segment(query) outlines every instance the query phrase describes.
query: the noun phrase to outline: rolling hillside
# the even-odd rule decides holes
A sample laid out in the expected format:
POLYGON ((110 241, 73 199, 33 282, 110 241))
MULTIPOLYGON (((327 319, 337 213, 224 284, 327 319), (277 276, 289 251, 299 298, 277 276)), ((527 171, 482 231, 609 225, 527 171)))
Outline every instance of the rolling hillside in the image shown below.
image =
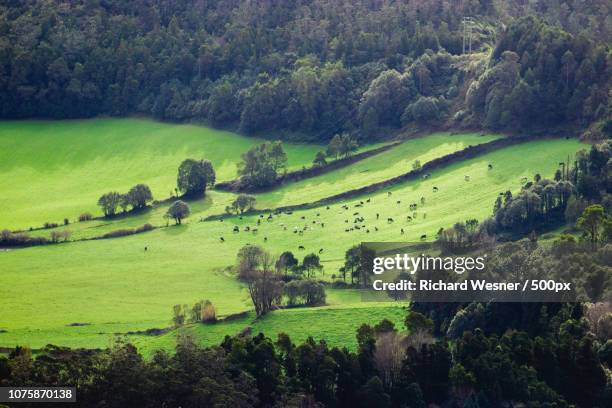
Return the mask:
MULTIPOLYGON (((12 312, 0 322, 0 347, 26 343, 36 348, 48 343, 87 347, 105 347, 115 335, 169 326, 172 304, 190 304, 204 298, 212 300, 221 316, 245 311, 251 308, 248 294, 228 269, 234 262, 237 251, 246 243, 262 245, 275 255, 290 249, 299 257, 322 250, 321 259, 325 269, 320 279, 331 280, 341 265, 345 249, 364 240, 391 241, 416 241, 425 233, 430 241, 438 229, 469 218, 483 219, 491 214, 493 202, 500 192, 519 189, 523 179, 537 173, 551 177, 558 162, 583 147, 575 140, 556 139, 529 142, 500 149, 475 158, 450 164, 432 172, 428 179, 408 181, 365 196, 352 198, 321 207, 274 215, 271 221, 252 215, 202 222, 195 216, 185 225, 160 229, 124 238, 87 241, 14 250, 0 254, 0 306, 12 312), (407 207, 414 202, 420 203, 415 218, 409 222, 406 217, 415 215, 407 207), (357 211, 364 219, 359 230, 353 228, 357 211), (244 231, 247 226, 259 228, 257 233, 244 231), (238 225, 240 233, 231 232, 238 225), (355 207, 362 200, 363 207, 355 207)), ((373 158, 322 176, 320 181, 308 180, 284 187, 278 191, 294 189, 294 196, 304 200, 341 192, 357 181, 363 169, 373 169, 363 178, 370 181, 394 175, 415 159, 426 160, 476 142, 477 136, 452 136, 435 135, 406 143, 381 155, 384 160, 373 158), (310 195, 303 191, 310 182, 313 187, 310 195)), ((325 334, 325 327, 337 319, 333 312, 316 311, 343 309, 347 316, 346 333, 354 333, 354 327, 349 324, 351 311, 360 301, 359 295, 350 291, 328 290, 328 306, 320 309, 282 311, 283 316, 291 321, 292 313, 305 313, 310 317, 301 323, 288 324, 286 329, 302 335, 304 327, 320 326, 318 333, 325 334)), ((227 325, 195 327, 194 332, 205 341, 218 341, 226 326, 229 335, 249 324, 251 319, 246 317, 227 325)), ((254 325, 256 329, 278 331, 277 311, 254 325)), ((174 332, 158 339, 135 335, 139 344, 154 342, 167 346, 174 332)), ((99 228, 116 228, 115 223, 136 222, 129 217, 99 228)), ((274 191, 260 195, 263 202, 281 193, 274 191)), ((380 313, 387 309, 393 315, 396 305, 383 305, 380 313)), ((146 216, 159 217, 158 209, 146 216)), ((216 192, 205 200, 215 199, 216 192)), ((199 204, 193 203, 197 215, 199 204)))

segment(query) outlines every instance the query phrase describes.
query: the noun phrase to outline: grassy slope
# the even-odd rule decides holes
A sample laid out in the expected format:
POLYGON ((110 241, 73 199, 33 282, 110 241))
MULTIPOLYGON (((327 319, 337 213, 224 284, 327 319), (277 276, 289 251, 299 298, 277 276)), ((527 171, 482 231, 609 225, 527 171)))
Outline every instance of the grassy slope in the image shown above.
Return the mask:
MULTIPOLYGON (((447 133, 438 133, 427 137, 409 140, 388 151, 326 174, 286 185, 271 192, 256 194, 258 208, 271 208, 315 201, 348 190, 391 178, 410 170, 413 162, 418 159, 422 163, 462 149, 468 146, 489 142, 497 137, 492 135, 482 136, 474 134, 451 135, 447 133)), ((106 232, 121 228, 132 228, 147 223, 164 226, 167 222, 163 217, 168 205, 163 205, 141 214, 113 220, 94 220, 90 222, 74 224, 61 228, 71 230, 73 239, 98 236, 106 232)), ((192 217, 185 222, 194 222, 205 216, 223 213, 225 208, 235 198, 234 194, 216 191, 208 191, 205 199, 190 202, 192 217)), ((31 235, 48 236, 50 231, 38 230, 31 235)))
POLYGON ((498 137, 490 135, 482 136, 475 134, 450 135, 449 133, 438 133, 425 137, 408 140, 397 147, 388 151, 361 161, 355 164, 331 173, 287 185, 274 191, 258 195, 258 208, 270 208, 315 201, 338 193, 389 179, 411 170, 414 161, 418 160, 423 164, 431 160, 463 149, 470 145, 476 145, 488 142, 498 137))
MULTIPOLYGON (((73 220, 82 212, 100 213, 95 203, 102 193, 112 190, 123 192, 139 182, 150 185, 155 197, 162 199, 169 196, 175 185, 178 165, 186 158, 206 158, 213 162, 219 181, 236 178, 236 165, 241 153, 262 140, 243 137, 232 133, 198 126, 168 124, 138 119, 96 119, 87 120, 51 122, 41 121, 0 122, 0 209, 0 228, 24 228, 38 226, 47 221, 61 222, 66 217, 73 220)), ((310 164, 320 146, 285 144, 291 169, 296 169, 310 164)))
MULTIPOLYGON (((280 332, 289 333, 293 341, 299 343, 312 336, 315 340, 324 339, 329 346, 346 347, 354 351, 357 345, 356 336, 356 329, 364 323, 374 325, 386 318, 394 322, 396 327, 402 330, 404 326, 403 322, 406 316, 406 307, 399 304, 395 305, 368 303, 356 305, 350 309, 331 307, 287 309, 275 311, 261 319, 255 319, 255 312, 250 312, 246 317, 236 320, 209 325, 197 324, 181 329, 182 333, 190 333, 202 343, 211 345, 221 343, 225 335, 232 335, 240 333, 245 327, 251 327, 253 334, 263 333, 275 340, 280 332)), ((142 335, 128 337, 146 355, 151 355, 156 349, 173 350, 178 332, 174 331, 158 337, 153 337, 142 335)))
MULTIPOLYGON (((393 187, 391 197, 384 191, 370 195, 371 202, 363 208, 343 210, 340 203, 324 208, 296 212, 292 215, 282 215, 271 222, 263 221, 258 233, 231 233, 233 225, 255 227, 256 216, 185 225, 119 239, 73 243, 51 247, 39 247, 0 254, 0 305, 3 310, 10 310, 0 324, 9 331, 0 335, 0 346, 28 342, 35 348, 52 341, 72 345, 105 346, 109 335, 93 335, 98 332, 108 333, 167 326, 172 305, 178 303, 191 303, 202 298, 212 299, 221 314, 235 313, 249 308, 247 295, 238 282, 222 269, 233 263, 238 249, 247 243, 265 245, 273 254, 289 249, 297 252, 297 245, 305 245, 306 251, 300 255, 322 248, 327 278, 339 268, 346 247, 364 240, 390 241, 399 240, 416 240, 424 232, 431 238, 439 228, 470 217, 482 219, 490 214, 493 202, 499 192, 520 187, 520 178, 537 172, 550 177, 559 161, 583 146, 573 140, 546 140, 507 148, 433 172, 427 181, 412 181, 393 187), (418 221, 405 222, 409 203, 419 201, 421 196, 426 198, 426 206, 419 210, 418 221), (359 211, 371 232, 359 231, 343 232, 352 223, 354 211, 359 211), (93 325, 66 330, 66 325, 73 322, 89 322, 93 325), (294 227, 309 227, 302 236, 292 233, 294 227), (396 223, 386 224, 386 217, 395 217, 396 223), (471 175, 471 182, 464 181, 464 175, 471 175), (438 193, 431 192, 434 185, 440 189, 438 193), (375 213, 380 213, 381 220, 375 221, 375 213), (220 236, 225 236, 226 243, 219 242, 220 236), (405 235, 400 235, 400 228, 407 230, 405 235), (146 253, 142 250, 145 245, 151 249, 146 253), (488 162, 494 165, 492 170, 487 169, 488 162), (90 333, 80 338, 78 332, 90 333), (264 244, 264 235, 270 239, 264 244)), ((309 330, 330 323, 314 318, 309 330)), ((358 197, 347 204, 356 204, 358 197)))

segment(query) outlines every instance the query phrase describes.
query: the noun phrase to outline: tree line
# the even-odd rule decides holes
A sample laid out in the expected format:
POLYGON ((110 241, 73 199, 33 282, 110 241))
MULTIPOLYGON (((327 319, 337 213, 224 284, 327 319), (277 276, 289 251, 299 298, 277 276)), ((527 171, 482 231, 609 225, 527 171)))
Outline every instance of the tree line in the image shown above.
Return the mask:
MULTIPOLYGON (((424 408, 429 405, 483 407, 523 404, 530 406, 581 407, 610 406, 612 392, 605 370, 612 366, 612 342, 609 330, 596 322, 612 315, 609 306, 598 304, 587 307, 580 304, 489 303, 482 314, 482 328, 469 329, 452 339, 434 339, 437 322, 415 310, 408 313, 401 327, 386 319, 375 325, 362 324, 356 332, 356 350, 331 346, 324 341, 309 338, 297 345, 283 332, 274 340, 261 334, 253 335, 226 336, 219 346, 201 347, 190 335, 179 335, 174 352, 158 351, 149 359, 144 359, 133 345, 119 341, 106 350, 69 349, 48 345, 34 355, 29 348, 17 347, 6 356, 0 356, 0 386, 76 386, 78 395, 76 406, 93 406, 103 402, 106 407, 188 407, 215 406, 262 407, 411 407, 424 408)), ((446 304, 437 306, 438 311, 455 306, 446 304)))
POLYGON ((326 297, 324 285, 314 279, 315 272, 324 270, 317 254, 309 254, 305 256, 301 265, 290 251, 283 252, 279 257, 275 257, 258 245, 246 245, 238 251, 235 268, 238 278, 246 284, 252 302, 257 316, 260 317, 281 306, 286 297, 288 307, 292 307, 301 304, 307 306, 317 306, 325 304, 326 297))
POLYGON ((595 135, 609 132, 609 50, 610 32, 606 19, 611 6, 604 0, 576 4, 577 0, 562 0, 549 4, 545 2, 478 0, 445 0, 369 2, 300 0, 289 4, 270 2, 189 0, 176 5, 166 0, 144 1, 96 0, 81 2, 6 2, 0 5, 0 118, 50 117, 55 118, 89 117, 103 114, 120 116, 137 113, 173 121, 204 120, 215 126, 237 127, 246 133, 281 131, 309 141, 328 141, 337 133, 348 132, 369 140, 405 125, 434 126, 448 119, 458 124, 499 129, 536 128, 560 124, 586 128, 595 135), (467 57, 477 68, 474 72, 466 62, 464 46, 466 31, 462 18, 472 16, 471 39, 474 53, 467 57))

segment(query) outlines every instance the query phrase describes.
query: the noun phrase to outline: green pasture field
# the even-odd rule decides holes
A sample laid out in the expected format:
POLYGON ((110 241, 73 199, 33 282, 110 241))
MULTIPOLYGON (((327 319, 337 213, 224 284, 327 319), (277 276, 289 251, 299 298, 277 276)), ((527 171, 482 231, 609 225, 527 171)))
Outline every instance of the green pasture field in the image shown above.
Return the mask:
MULTIPOLYGON (((178 165, 186 158, 206 158, 213 163, 219 181, 236 178, 240 154, 263 140, 244 137, 233 133, 200 126, 162 123, 144 119, 93 119, 68 121, 10 121, 0 122, 0 228, 21 229, 40 226, 45 222, 61 222, 65 217, 73 221, 83 212, 102 215, 96 204, 100 195, 109 191, 124 192, 137 183, 149 184, 156 199, 167 199, 174 190, 178 165)), ((290 169, 298 169, 310 165, 317 151, 321 150, 322 146, 284 143, 290 169)))
MULTIPOLYGON (((237 250, 247 243, 262 245, 275 255, 290 249, 300 257, 322 250, 321 258, 325 268, 319 279, 330 280, 341 265, 345 250, 360 241, 416 241, 423 233, 431 241, 438 229, 469 218, 483 219, 491 214, 494 200, 501 191, 520 189, 522 176, 531 178, 536 172, 551 177, 559 161, 585 147, 575 140, 556 139, 530 142, 501 149, 476 158, 455 163, 433 172, 428 180, 413 180, 370 195, 330 204, 329 209, 322 207, 275 216, 268 222, 265 217, 257 224, 258 216, 230 217, 223 221, 193 222, 181 226, 164 228, 123 238, 79 242, 9 251, 0 254, 0 309, 4 311, 0 325, 6 332, 0 334, 0 346, 27 344, 35 348, 51 343, 92 347, 106 347, 112 334, 168 326, 173 304, 191 304, 200 299, 211 299, 222 316, 251 309, 246 291, 227 268, 234 263, 237 250), (407 207, 413 202, 419 203, 415 221, 408 221, 405 216, 414 215, 407 207), (361 230, 344 231, 353 227, 356 216, 364 217, 361 230), (88 323, 88 326, 70 327, 70 323, 88 323), (244 231, 247 226, 259 229, 256 233, 244 231), (240 227, 240 233, 231 232, 235 225, 240 227), (420 197, 425 197, 425 206, 420 205, 420 197), (354 207, 363 200, 363 207, 354 207)), ((309 320, 286 325, 288 333, 298 338, 308 333, 323 333, 335 324, 338 317, 318 307, 307 312, 297 309, 274 312, 257 324, 272 334, 283 328, 283 321, 292 321, 291 313, 308 313, 309 320)), ((354 308, 360 300, 357 295, 340 291, 329 291, 330 307, 345 306, 346 319, 351 320, 354 308)), ((137 336, 140 342, 165 342, 164 337, 137 336)), ((206 332, 208 325, 192 329, 196 335, 206 332)), ((219 338, 218 334, 202 335, 202 341, 219 338)), ((239 327, 231 324, 231 335, 239 327)), ((352 329, 347 338, 355 338, 352 329)))
MULTIPOLYGON (((491 135, 464 134, 455 135, 445 132, 404 141, 398 146, 340 169, 294 183, 289 183, 272 191, 253 195, 257 198, 256 208, 273 208, 316 201, 342 192, 389 179, 411 170, 415 160, 419 160, 422 164, 434 159, 463 149, 469 146, 488 142, 498 137, 491 135)), ((96 237, 110 231, 122 228, 133 228, 148 223, 157 226, 166 226, 167 220, 163 217, 169 204, 164 204, 147 210, 140 214, 106 220, 105 219, 73 224, 59 228, 70 230, 72 239, 76 239, 96 237)), ((193 222, 212 214, 223 214, 226 206, 235 199, 236 195, 226 192, 210 190, 204 199, 200 199, 189 202, 192 214, 185 222, 193 222)), ((50 230, 38 230, 31 233, 35 236, 49 236, 50 230)))
POLYGON ((179 330, 155 337, 140 335, 126 337, 146 356, 150 356, 154 351, 159 349, 170 351, 175 347, 177 334, 188 334, 204 344, 220 344, 226 335, 236 335, 249 326, 252 334, 264 333, 275 341, 280 333, 289 333, 294 343, 300 343, 310 337, 317 341, 323 340, 331 347, 347 348, 354 351, 357 347, 356 334, 357 329, 363 324, 375 325, 385 318, 392 321, 399 330, 405 330, 404 321, 407 315, 407 305, 383 303, 360 303, 353 304, 349 307, 329 307, 282 309, 269 314, 259 319, 255 319, 255 313, 251 311, 243 318, 235 320, 213 324, 193 324, 179 330))

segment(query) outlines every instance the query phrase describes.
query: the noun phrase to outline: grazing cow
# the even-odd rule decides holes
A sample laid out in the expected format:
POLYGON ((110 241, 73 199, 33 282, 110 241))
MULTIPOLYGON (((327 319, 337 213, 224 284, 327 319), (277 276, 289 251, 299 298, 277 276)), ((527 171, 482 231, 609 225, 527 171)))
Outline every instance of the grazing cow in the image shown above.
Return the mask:
POLYGON ((376 213, 376 218, 378 221, 379 217, 379 213, 376 213))
POLYGON ((244 231, 248 231, 246 232, 250 231, 250 227, 248 226, 246 226, 244 230, 244 231))
POLYGON ((348 223, 350 221, 347 219, 345 219, 345 223, 348 223))
POLYGON ((257 221, 257 225, 260 225, 261 224, 261 220, 259 218, 257 221))
POLYGON ((321 247, 318 252, 320 254, 322 254, 324 251, 323 247, 322 249, 321 247))
POLYGON ((263 216, 265 215, 261 214, 260 213, 259 218, 263 218, 263 216))
POLYGON ((493 165, 489 163, 488 165, 488 169, 491 170, 493 169, 493 165))
POLYGON ((325 223, 321 223, 321 227, 324 227, 325 225, 325 223))
POLYGON ((387 218, 387 222, 389 223, 393 223, 394 221, 394 219, 392 218, 387 218))
POLYGON ((403 227, 401 230, 401 234, 403 235, 405 233, 403 227))
POLYGON ((354 228, 359 230, 360 228, 357 224, 354 228))
POLYGON ((264 237, 264 242, 267 242, 268 238, 266 237, 264 237))
POLYGON ((369 198, 365 201, 368 203, 370 203, 371 199, 369 198))
POLYGON ((301 219, 304 220, 305 218, 305 216, 301 216, 301 219))
POLYGON ((369 233, 371 231, 368 229, 367 228, 366 233, 369 233))
POLYGON ((465 181, 470 181, 470 176, 469 175, 465 175, 464 178, 465 181))
POLYGON ((252 231, 253 233, 257 233, 258 231, 258 229, 257 228, 253 228, 252 231))
POLYGON ((239 219, 242 220, 244 218, 241 216, 239 216, 239 219))
POLYGON ((225 242, 225 241, 224 237, 220 237, 220 242, 225 242))
POLYGON ((412 221, 412 217, 411 216, 407 216, 406 219, 409 223, 410 222, 412 221))
POLYGON ((237 233, 238 231, 239 233, 239 228, 238 226, 234 226, 233 228, 233 232, 237 233))
POLYGON ((426 204, 425 203, 425 197, 421 197, 421 199, 420 200, 422 205, 426 204))
POLYGON ((331 208, 328 206, 326 206, 326 210, 329 210, 331 208))
POLYGON ((426 234, 422 234, 424 235, 421 235, 420 239, 423 241, 427 239, 427 235, 426 234))
POLYGON ((354 214, 353 212, 353 216, 355 216, 359 215, 359 212, 355 212, 354 214))
POLYGON ((392 194, 393 193, 389 191, 388 193, 388 197, 390 197, 392 194))
POLYGON ((220 218, 220 222, 223 222, 225 220, 222 218, 220 218))
POLYGON ((145 253, 147 250, 148 252, 148 248, 146 245, 144 248, 145 253))
POLYGON ((320 213, 317 212, 316 215, 318 218, 320 215, 320 213))
POLYGON ((378 231, 378 229, 375 225, 374 229, 375 227, 375 231, 378 231))
POLYGON ((365 203, 362 201, 360 201, 360 204, 363 205, 365 203))
POLYGON ((399 200, 398 199, 397 204, 401 204, 401 201, 399 200))
POLYGON ((425 213, 423 213, 423 219, 426 219, 427 214, 425 213))
POLYGON ((438 192, 438 187, 434 186, 433 189, 434 194, 436 192, 438 192))
POLYGON ((305 250, 305 247, 301 245, 299 245, 298 248, 298 250, 305 250))

